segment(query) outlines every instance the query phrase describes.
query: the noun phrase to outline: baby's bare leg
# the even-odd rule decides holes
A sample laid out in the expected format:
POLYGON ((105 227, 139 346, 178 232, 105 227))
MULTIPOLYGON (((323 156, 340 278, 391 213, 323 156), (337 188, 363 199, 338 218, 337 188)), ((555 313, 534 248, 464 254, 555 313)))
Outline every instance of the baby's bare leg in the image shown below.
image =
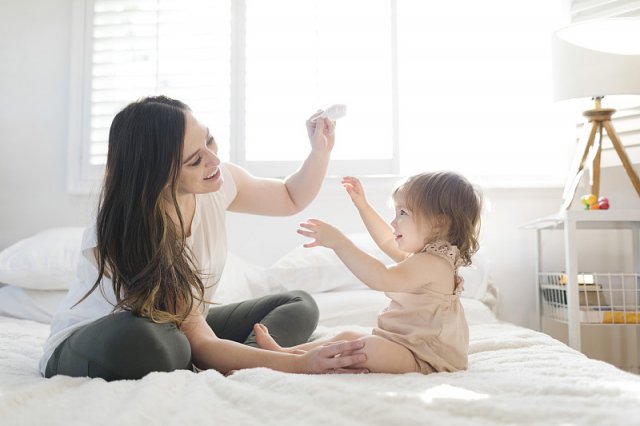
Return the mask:
POLYGON ((417 367, 413 354, 408 349, 403 346, 378 336, 349 331, 342 332, 331 338, 319 340, 302 344, 289 348, 281 348, 271 337, 268 333, 268 329, 263 325, 257 323, 253 330, 256 332, 256 340, 260 347, 264 349, 283 351, 289 351, 294 350, 307 351, 314 348, 331 342, 340 341, 348 341, 360 339, 365 340, 365 347, 355 353, 364 353, 368 356, 365 363, 353 366, 359 368, 367 368, 370 372, 381 373, 401 373, 414 372, 418 371, 417 367))
POLYGON ((321 346, 330 342, 343 341, 347 341, 356 340, 365 336, 367 336, 367 334, 360 333, 351 331, 344 331, 330 338, 318 340, 306 343, 301 344, 293 347, 295 349, 303 350, 307 351, 316 347, 321 346))
POLYGON ((272 337, 269 333, 268 328, 264 325, 260 323, 255 323, 253 329, 255 336, 256 342, 260 348, 273 351, 279 351, 284 350, 272 337))
POLYGON ((365 342, 364 348, 358 351, 367 354, 367 362, 353 367, 366 368, 373 373, 401 373, 414 372, 418 371, 415 359, 411 351, 399 344, 375 335, 368 335, 362 338, 365 342))
POLYGON ((349 331, 342 332, 331 338, 314 341, 302 344, 289 348, 282 348, 272 339, 268 332, 268 329, 263 324, 256 324, 254 327, 254 331, 256 335, 256 341, 261 348, 271 350, 290 350, 290 349, 306 351, 330 342, 355 340, 364 336, 368 336, 366 334, 349 331))

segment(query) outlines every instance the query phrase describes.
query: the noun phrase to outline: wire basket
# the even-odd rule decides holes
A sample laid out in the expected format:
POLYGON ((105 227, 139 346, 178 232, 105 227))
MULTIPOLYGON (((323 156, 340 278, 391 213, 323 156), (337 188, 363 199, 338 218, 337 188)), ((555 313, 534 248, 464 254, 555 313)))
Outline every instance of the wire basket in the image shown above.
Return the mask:
MULTIPOLYGON (((579 316, 581 322, 589 323, 620 324, 640 324, 640 274, 610 273, 581 273, 577 276, 580 309, 579 316)), ((567 322, 567 301, 566 296, 567 278, 564 273, 538 273, 538 278, 543 316, 567 322)))

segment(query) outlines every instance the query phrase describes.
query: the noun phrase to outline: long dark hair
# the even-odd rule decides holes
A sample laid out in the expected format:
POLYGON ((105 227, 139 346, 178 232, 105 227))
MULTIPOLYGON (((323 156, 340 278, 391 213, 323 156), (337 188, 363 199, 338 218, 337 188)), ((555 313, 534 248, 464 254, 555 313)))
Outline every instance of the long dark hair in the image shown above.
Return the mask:
MULTIPOLYGON (((401 197, 408 209, 412 211, 416 216, 418 224, 423 220, 445 218, 448 225, 446 235, 437 235, 432 238, 437 239, 441 238, 458 247, 464 265, 471 265, 471 257, 479 248, 478 240, 481 223, 482 195, 467 179, 458 173, 446 171, 417 174, 410 177, 395 189, 393 197, 401 197)), ((425 240, 425 244, 431 242, 425 240)))
POLYGON ((92 288, 83 299, 96 289, 104 276, 111 278, 117 302, 114 310, 128 310, 137 315, 147 317, 156 322, 170 322, 181 323, 192 310, 195 299, 204 301, 204 287, 191 253, 187 246, 183 220, 177 201, 176 190, 181 167, 186 121, 185 114, 191 110, 185 103, 162 96, 144 98, 130 104, 117 114, 111 123, 105 178, 98 207, 96 256, 99 274, 92 288), (171 202, 180 222, 176 225, 169 216, 167 209, 171 202))

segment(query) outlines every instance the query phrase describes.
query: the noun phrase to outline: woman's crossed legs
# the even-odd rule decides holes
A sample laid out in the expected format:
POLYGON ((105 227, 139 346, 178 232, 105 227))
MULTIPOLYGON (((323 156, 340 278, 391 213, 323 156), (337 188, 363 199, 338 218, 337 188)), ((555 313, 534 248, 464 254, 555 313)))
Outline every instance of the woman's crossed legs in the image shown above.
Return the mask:
MULTIPOLYGON (((147 318, 136 316, 126 310, 103 317, 79 328, 58 346, 49 360, 45 372, 45 377, 64 375, 75 377, 99 377, 106 380, 139 379, 153 371, 172 371, 180 369, 192 369, 189 341, 174 323, 157 324, 147 318)), ((318 308, 309 294, 299 291, 290 291, 232 304, 210 308, 206 321, 218 337, 256 346, 253 325, 261 321, 277 331, 277 341, 283 345, 293 345, 306 342, 317 325, 318 308)))

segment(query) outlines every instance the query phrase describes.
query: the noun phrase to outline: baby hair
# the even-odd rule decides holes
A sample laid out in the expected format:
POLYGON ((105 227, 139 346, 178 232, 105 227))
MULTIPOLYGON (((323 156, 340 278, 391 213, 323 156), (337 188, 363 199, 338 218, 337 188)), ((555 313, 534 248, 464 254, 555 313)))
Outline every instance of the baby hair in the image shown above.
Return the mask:
MULTIPOLYGON (((418 225, 424 221, 429 221, 443 225, 444 234, 436 235, 433 239, 443 239, 458 247, 464 265, 471 265, 471 257, 479 248, 478 237, 480 229, 480 216, 482 205, 482 197, 479 191, 464 177, 458 173, 447 171, 416 174, 408 178, 395 189, 392 195, 393 200, 402 202, 414 215, 418 225)), ((432 241, 425 241, 426 244, 432 241)))

